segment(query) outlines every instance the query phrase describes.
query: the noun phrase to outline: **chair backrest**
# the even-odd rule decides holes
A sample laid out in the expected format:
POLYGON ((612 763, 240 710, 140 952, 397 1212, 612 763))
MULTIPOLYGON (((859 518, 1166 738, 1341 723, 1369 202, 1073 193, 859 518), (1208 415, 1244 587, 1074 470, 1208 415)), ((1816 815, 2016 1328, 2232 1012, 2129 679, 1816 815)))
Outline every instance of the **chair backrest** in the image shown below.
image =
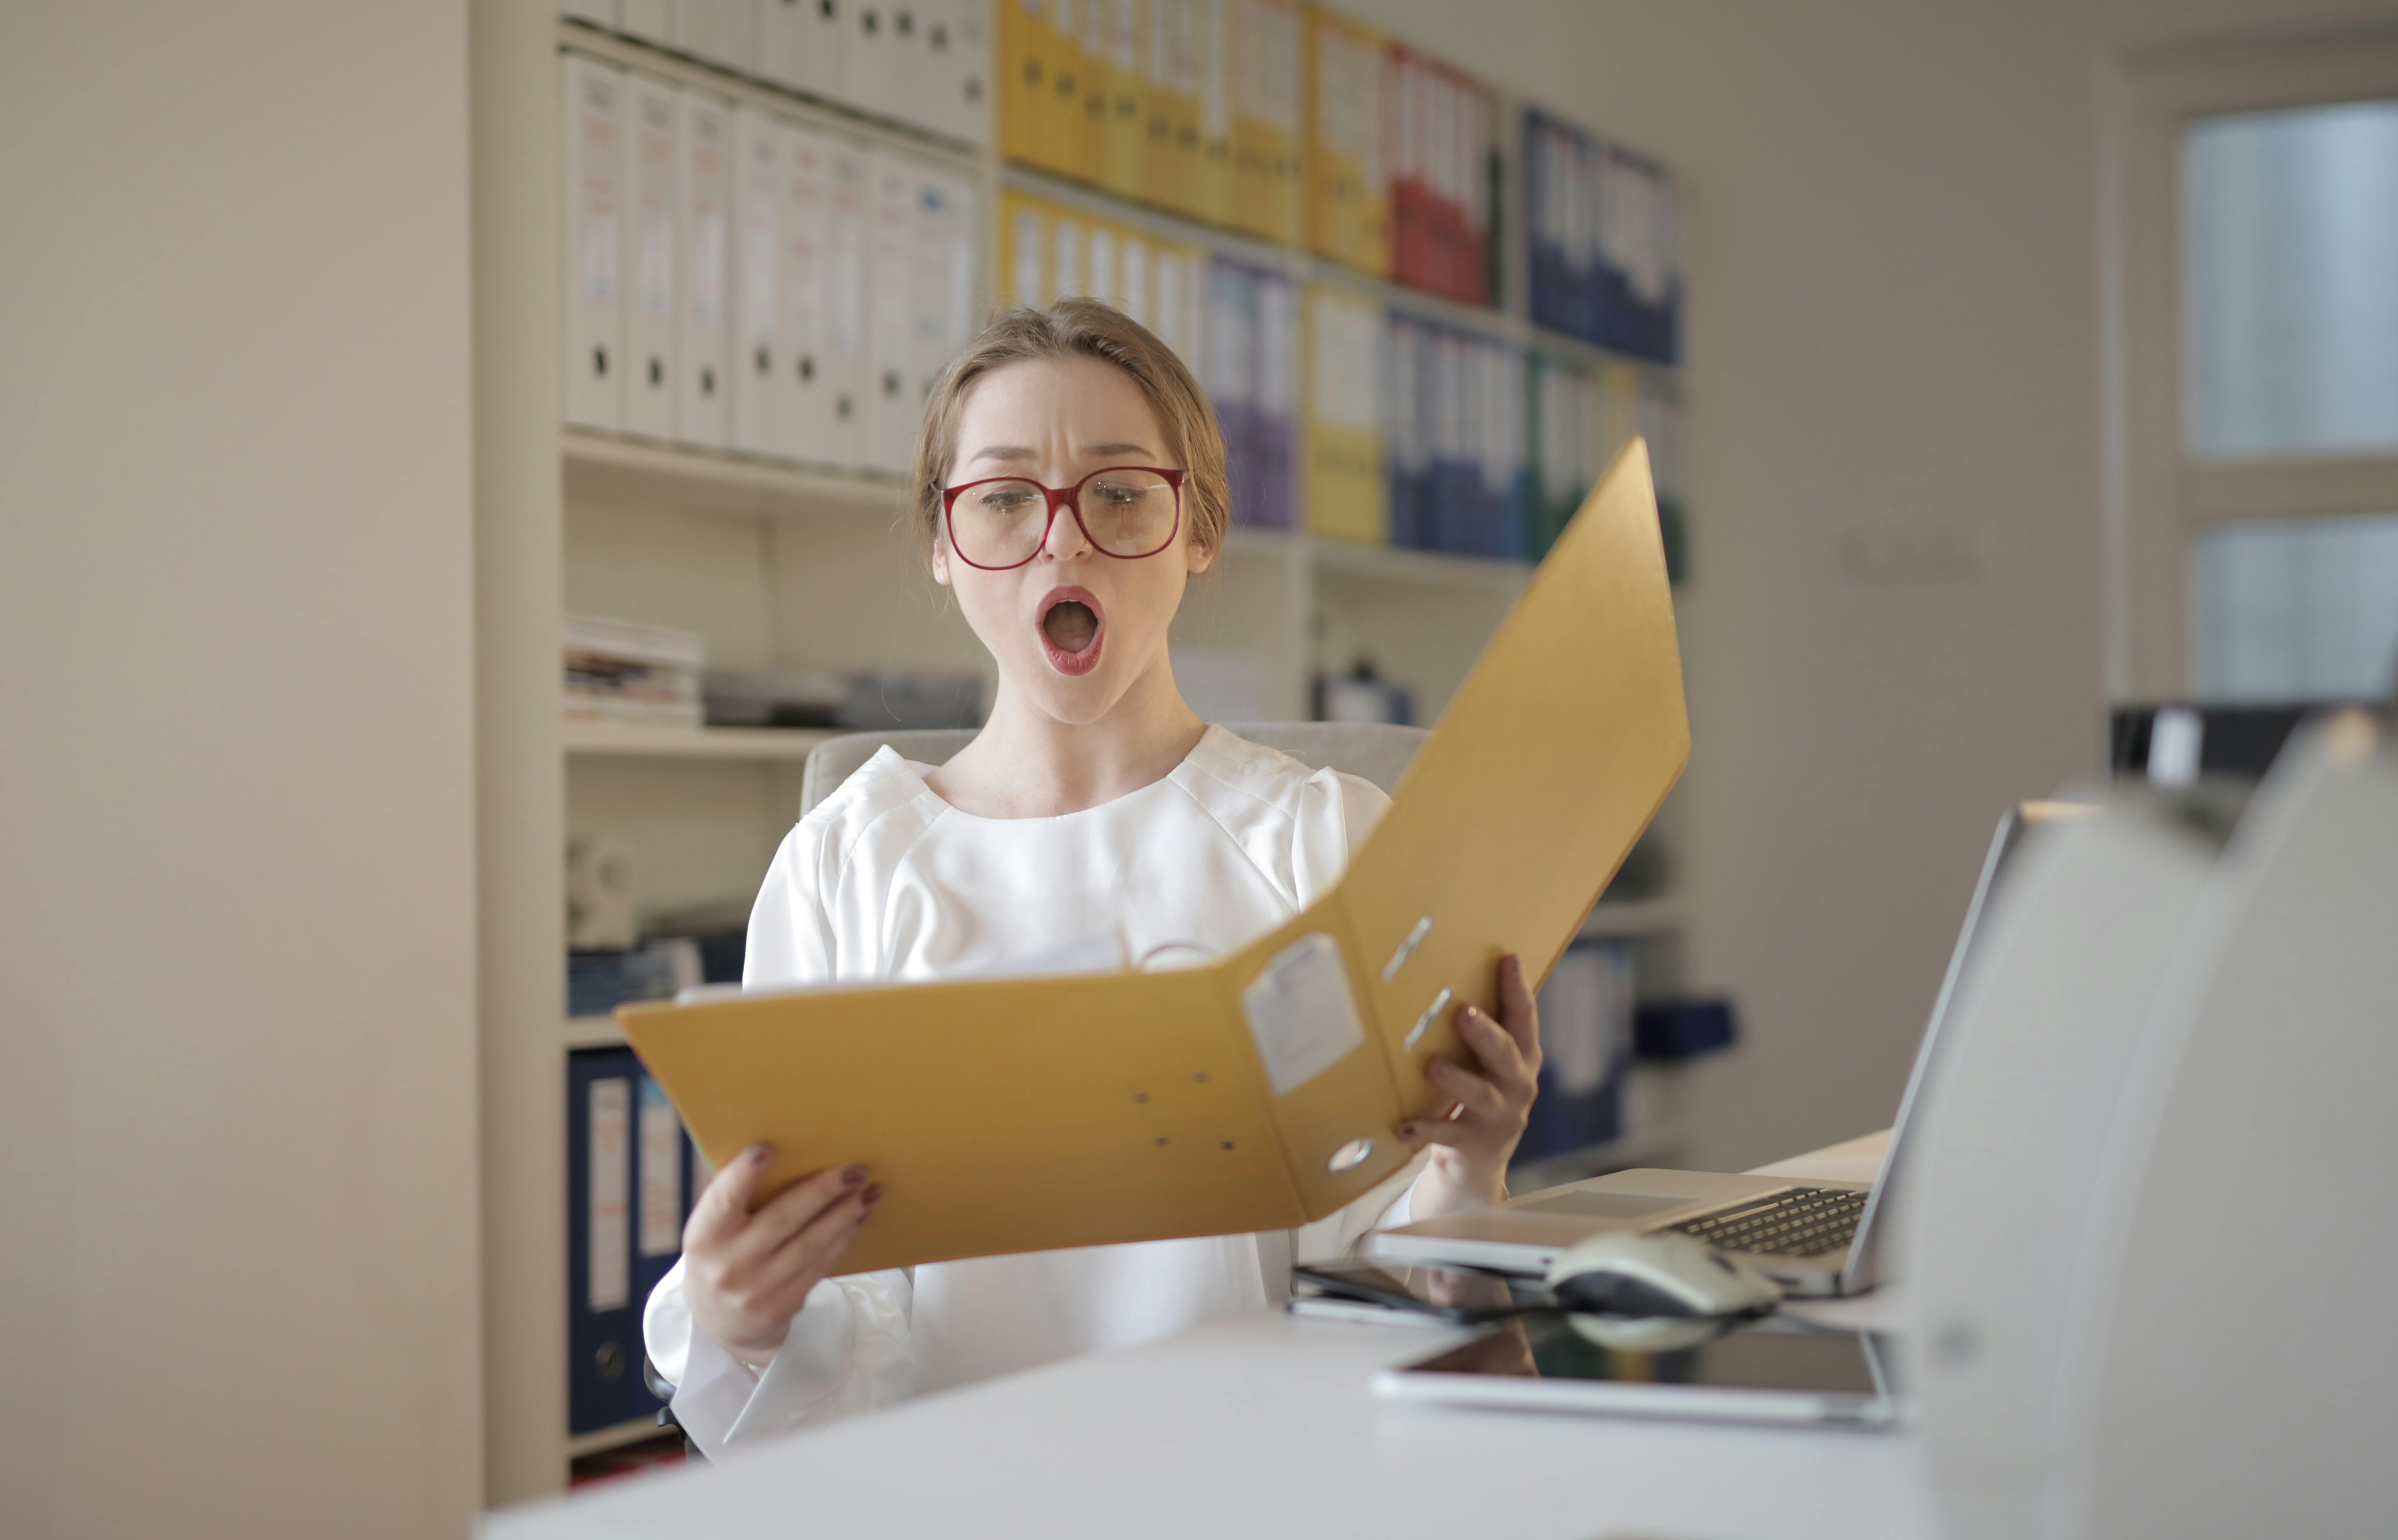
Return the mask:
MULTIPOLYGON (((1224 723, 1227 730, 1246 739, 1278 750, 1314 768, 1330 767, 1366 779, 1387 792, 1392 791, 1429 733, 1423 728, 1378 723, 1287 722, 1224 723)), ((977 735, 972 728, 854 733, 831 739, 816 747, 807 758, 802 773, 800 815, 803 817, 887 743, 909 761, 935 765, 944 763, 977 735)))

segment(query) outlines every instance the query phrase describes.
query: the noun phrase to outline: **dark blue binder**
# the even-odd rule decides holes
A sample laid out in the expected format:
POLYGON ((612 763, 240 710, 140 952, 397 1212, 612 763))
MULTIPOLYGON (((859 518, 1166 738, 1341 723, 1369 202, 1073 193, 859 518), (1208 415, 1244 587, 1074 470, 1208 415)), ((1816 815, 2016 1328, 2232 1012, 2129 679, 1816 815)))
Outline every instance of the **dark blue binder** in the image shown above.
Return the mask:
POLYGON ((679 1257, 680 1228, 690 1209, 696 1160, 670 1103, 626 1047, 573 1051, 568 1066, 568 1161, 569 1433, 582 1434, 653 1415, 659 1405, 643 1384, 640 1317, 649 1293, 679 1257))

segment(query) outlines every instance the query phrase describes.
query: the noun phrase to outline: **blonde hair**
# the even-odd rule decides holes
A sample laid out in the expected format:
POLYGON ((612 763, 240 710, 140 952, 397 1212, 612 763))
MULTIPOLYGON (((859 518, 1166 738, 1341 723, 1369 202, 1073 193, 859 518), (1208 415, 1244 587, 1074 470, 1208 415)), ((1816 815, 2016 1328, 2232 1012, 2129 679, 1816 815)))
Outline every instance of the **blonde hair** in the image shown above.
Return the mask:
POLYGON ((1159 425, 1165 455, 1186 474, 1180 507, 1191 541, 1206 551, 1220 550, 1231 513, 1223 439, 1211 404, 1186 365, 1160 338, 1122 312, 1098 300, 1077 297, 1061 300, 1044 311, 1017 305, 1001 311, 945 372, 929 398, 915 455, 910 510, 915 533, 928 558, 942 534, 943 495, 957 452, 957 433, 965 402, 977 383, 999 369, 1020 362, 1088 357, 1118 367, 1140 389, 1159 425))

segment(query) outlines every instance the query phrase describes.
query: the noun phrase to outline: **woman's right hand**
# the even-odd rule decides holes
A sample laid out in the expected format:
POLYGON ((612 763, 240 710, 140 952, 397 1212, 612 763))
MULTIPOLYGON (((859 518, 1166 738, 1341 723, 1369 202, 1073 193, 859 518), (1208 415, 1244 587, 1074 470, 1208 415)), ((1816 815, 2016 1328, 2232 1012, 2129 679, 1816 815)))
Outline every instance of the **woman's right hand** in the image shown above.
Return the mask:
POLYGON ((833 1271, 882 1193, 879 1184, 867 1184, 865 1167, 855 1164, 819 1171, 753 1209, 756 1187, 773 1158, 770 1147, 755 1144, 714 1175, 695 1205, 683 1233, 684 1294, 694 1324, 741 1361, 759 1370, 773 1360, 811 1289, 833 1271))

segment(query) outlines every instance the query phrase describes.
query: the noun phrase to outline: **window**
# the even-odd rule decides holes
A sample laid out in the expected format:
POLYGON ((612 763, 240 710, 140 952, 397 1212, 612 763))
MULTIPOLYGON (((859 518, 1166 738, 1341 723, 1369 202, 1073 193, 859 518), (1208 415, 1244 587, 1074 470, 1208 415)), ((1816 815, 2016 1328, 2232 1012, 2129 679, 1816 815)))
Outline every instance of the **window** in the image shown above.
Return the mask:
POLYGON ((2183 151, 2184 328, 2188 449, 2200 458, 2369 453, 2398 449, 2398 100, 2203 117, 2185 128, 2183 151))
POLYGON ((2109 296, 2116 338, 2110 501, 2110 684, 2119 698, 2184 697, 2243 702, 2388 696, 2398 669, 2398 33, 2182 50, 2131 62, 2117 107, 2109 296))
POLYGON ((2234 702, 2387 697, 2398 681, 2398 513, 2365 517, 2280 520, 2212 524, 2199 532, 2194 553, 2195 695, 2204 700, 2234 702))

